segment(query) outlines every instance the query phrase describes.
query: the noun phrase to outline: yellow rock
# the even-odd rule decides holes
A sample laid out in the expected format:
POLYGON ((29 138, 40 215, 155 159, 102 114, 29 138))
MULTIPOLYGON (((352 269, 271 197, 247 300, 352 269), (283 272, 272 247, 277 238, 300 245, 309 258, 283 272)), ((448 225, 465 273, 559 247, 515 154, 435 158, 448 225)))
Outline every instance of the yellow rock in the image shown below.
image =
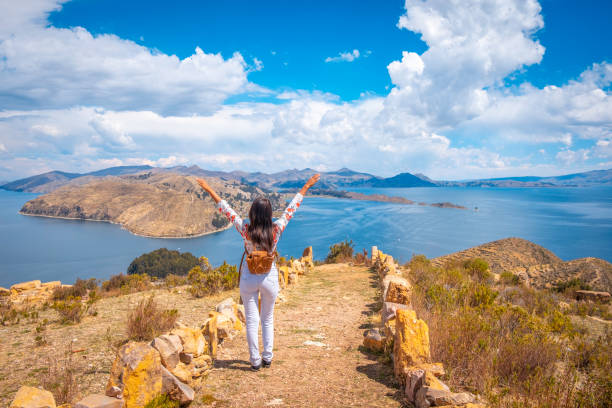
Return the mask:
POLYGON ((390 281, 386 291, 385 302, 397 303, 399 304, 410 305, 410 300, 411 290, 410 285, 403 284, 395 281, 390 281))
POLYGON ((142 408, 149 402, 161 393, 162 387, 162 380, 161 359, 159 353, 154 348, 149 345, 144 343, 130 342, 120 348, 111 369, 111 374, 106 387, 106 395, 115 397, 122 394, 127 408, 142 408))
POLYGON ((11 292, 9 289, 2 287, 0 287, 0 297, 3 296, 10 296, 11 292))
POLYGON ((16 284, 15 284, 11 286, 11 290, 13 290, 17 292, 21 292, 26 290, 30 290, 38 288, 42 285, 40 280, 33 280, 31 281, 24 282, 16 284))
POLYGON ((394 372, 397 378, 403 383, 404 375, 405 370, 412 366, 427 362, 430 358, 430 352, 428 326, 423 320, 417 319, 416 314, 413 310, 404 309, 396 311, 395 325, 394 354, 394 372))
POLYGON ((218 342, 217 329, 217 318, 219 314, 215 311, 211 311, 209 314, 210 318, 207 323, 207 325, 205 329, 209 336, 209 352, 211 357, 214 358, 216 357, 217 347, 218 342))
POLYGON ((17 392, 9 408, 56 408, 56 404, 52 393, 42 389, 26 386, 21 386, 17 392))
POLYGON ((190 383, 192 378, 193 372, 192 367, 183 363, 179 363, 173 368, 168 370, 177 378, 181 381, 188 384, 190 383))
POLYGON ((61 286, 61 282, 59 281, 52 281, 48 282, 42 283, 42 287, 46 289, 53 289, 61 286))
POLYGON ((373 263, 377 260, 378 256, 378 251, 377 246, 372 246, 371 249, 371 260, 373 263))
POLYGON ((286 266, 280 266, 279 270, 280 274, 282 274, 285 284, 289 284, 289 267, 285 265, 286 266))
POLYGON ((183 347, 183 352, 192 354, 197 357, 205 352, 206 348, 206 341, 203 335, 201 330, 189 327, 184 327, 180 328, 171 330, 171 334, 177 335, 181 340, 183 347))
POLYGON ((380 333, 378 329, 373 329, 368 331, 366 335, 364 336, 363 345, 370 350, 382 352, 385 346, 386 340, 380 333))
POLYGON ((314 267, 312 246, 308 246, 303 252, 302 257, 300 259, 305 267, 309 268, 313 268, 314 267))

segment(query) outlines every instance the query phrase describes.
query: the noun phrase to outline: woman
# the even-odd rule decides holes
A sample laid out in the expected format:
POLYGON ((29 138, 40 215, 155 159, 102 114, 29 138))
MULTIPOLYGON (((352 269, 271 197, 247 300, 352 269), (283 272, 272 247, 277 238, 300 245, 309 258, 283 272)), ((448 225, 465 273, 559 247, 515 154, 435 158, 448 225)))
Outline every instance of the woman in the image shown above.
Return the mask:
MULTIPOLYGON (((253 274, 248 270, 248 266, 246 262, 239 266, 241 276, 239 284, 241 297, 245 308, 247 341, 249 347, 251 368, 256 372, 263 366, 270 367, 273 356, 273 314, 276 297, 279 291, 278 276, 278 271, 274 262, 268 274, 253 274), (258 331, 261 316, 263 352, 260 356, 258 342, 258 331), (258 300, 261 294, 261 312, 258 311, 258 300)), ((277 243, 288 222, 296 211, 308 189, 319 180, 320 175, 315 173, 295 196, 280 218, 272 222, 272 208, 269 200, 264 197, 257 197, 253 202, 249 211, 249 223, 244 222, 240 216, 230 207, 226 201, 221 199, 203 179, 196 179, 201 187, 208 192, 216 203, 218 208, 234 225, 243 238, 245 245, 245 249, 249 254, 254 250, 265 250, 269 253, 275 251, 277 243)))

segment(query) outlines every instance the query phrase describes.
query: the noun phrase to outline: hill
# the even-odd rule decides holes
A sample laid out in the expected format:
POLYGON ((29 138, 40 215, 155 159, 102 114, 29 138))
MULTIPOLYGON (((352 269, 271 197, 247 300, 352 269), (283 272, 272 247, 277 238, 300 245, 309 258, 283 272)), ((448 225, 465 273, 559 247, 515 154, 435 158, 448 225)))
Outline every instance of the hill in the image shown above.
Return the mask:
POLYGON ((498 274, 507 271, 517 275, 528 284, 537 288, 548 288, 553 287, 555 283, 566 282, 573 279, 578 278, 596 290, 612 292, 612 264, 604 260, 596 258, 583 258, 565 262, 547 249, 529 241, 518 238, 506 238, 433 259, 431 263, 437 267, 449 262, 460 261, 476 258, 482 258, 488 262, 491 272, 498 274))
MULTIPOLYGON (((21 214, 103 221, 121 224, 125 228, 135 234, 153 237, 185 237, 196 236, 221 230, 229 225, 227 220, 219 214, 213 201, 199 186, 194 177, 167 172, 143 172, 143 173, 97 178, 91 176, 80 178, 52 192, 27 202, 21 210, 21 214), (82 184, 78 181, 83 179, 88 182, 82 184)), ((210 178, 210 185, 241 214, 245 214, 254 197, 264 192, 252 186, 210 178)), ((279 194, 268 194, 276 211, 280 210, 284 204, 283 196, 279 194)))
POLYGON ((434 181, 438 186, 453 187, 560 187, 564 186, 569 187, 581 187, 601 185, 612 185, 612 169, 606 170, 599 170, 549 177, 540 177, 534 176, 482 179, 462 181, 434 181))

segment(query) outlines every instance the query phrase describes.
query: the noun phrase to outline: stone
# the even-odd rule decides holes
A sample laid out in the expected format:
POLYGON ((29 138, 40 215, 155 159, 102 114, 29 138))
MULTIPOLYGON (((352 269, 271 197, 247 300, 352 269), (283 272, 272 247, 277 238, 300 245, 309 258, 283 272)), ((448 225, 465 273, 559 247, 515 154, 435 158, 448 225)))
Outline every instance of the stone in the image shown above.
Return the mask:
POLYGON ((383 305, 381 315, 382 313, 382 320, 383 324, 389 320, 395 318, 396 312, 399 309, 407 309, 410 307, 405 304, 389 302, 384 302, 383 305))
POLYGON ((46 282, 41 284, 42 288, 49 290, 50 289, 54 289, 58 287, 61 287, 62 285, 60 281, 49 281, 51 282, 46 282))
POLYGON ((576 290, 576 300, 585 300, 589 301, 605 303, 609 303, 611 298, 611 294, 607 292, 603 292, 584 290, 576 290))
POLYGON ((372 246, 371 249, 371 260, 373 263, 377 260, 378 256, 378 251, 377 246, 372 246))
POLYGON ((173 329, 170 333, 176 335, 180 338, 183 348, 182 352, 194 354, 192 355, 197 356, 202 354, 206 349, 206 341, 203 335, 201 330, 189 327, 180 327, 182 328, 173 329))
POLYGON ((187 383, 191 381, 193 373, 192 365, 187 365, 183 363, 179 363, 172 369, 168 370, 177 378, 181 381, 187 383))
POLYGON ((212 358, 207 355, 202 355, 196 359, 192 362, 193 372, 193 377, 199 377, 205 373, 211 370, 213 366, 212 358))
POLYGON ((302 263, 298 260, 297 259, 292 261, 291 266, 292 271, 298 275, 303 275, 304 273, 304 267, 302 263))
POLYGON ((181 362, 188 365, 191 364, 192 361, 194 357, 193 356, 193 355, 194 354, 181 352, 179 355, 179 358, 180 362, 181 362))
POLYGON ((395 318, 387 320, 384 324, 384 335, 387 339, 388 341, 393 340, 395 339, 396 327, 396 322, 395 318))
POLYGON ((394 372, 399 381, 403 384, 403 376, 406 369, 411 366, 416 366, 422 363, 428 362, 430 358, 429 333, 427 324, 423 320, 417 319, 416 314, 413 310, 397 310, 395 320, 395 333, 393 355, 394 353, 394 372))
POLYGON ((290 284, 289 279, 289 269, 291 269, 287 266, 285 265, 279 267, 279 272, 282 276, 285 283, 286 284, 290 284))
POLYGON ((11 292, 10 289, 4 288, 5 287, 0 287, 0 297, 5 296, 10 296, 11 292))
POLYGON ((314 266, 313 255, 313 251, 312 246, 308 246, 303 252, 301 260, 304 265, 308 268, 313 268, 314 266))
POLYGON ((433 389, 446 391, 450 391, 449 387, 440 381, 436 376, 445 374, 441 363, 434 363, 432 364, 423 364, 416 366, 407 367, 404 371, 403 376, 405 380, 405 394, 406 398, 410 403, 414 404, 416 400, 416 392, 423 386, 427 386, 433 389))
POLYGON ((18 293, 28 290, 36 289, 41 287, 41 281, 39 280, 31 280, 33 281, 29 281, 15 284, 10 287, 11 291, 15 291, 18 293))
POLYGON ((218 304, 217 303, 216 310, 218 312, 223 314, 223 310, 227 309, 231 311, 233 311, 233 306, 236 302, 232 299, 234 298, 229 297, 224 300, 218 304))
POLYGON ((296 284, 298 280, 298 274, 291 272, 290 274, 289 272, 288 283, 291 284, 296 284))
POLYGON ((385 259, 384 270, 385 275, 388 274, 396 274, 396 270, 395 263, 392 257, 393 256, 388 255, 385 259))
POLYGON ((235 305, 236 307, 236 314, 238 318, 242 323, 246 324, 246 318, 245 309, 243 304, 239 304, 241 305, 235 305))
POLYGON ((214 358, 216 356, 218 340, 217 329, 217 320, 219 313, 210 311, 209 314, 210 319, 208 321, 205 329, 209 336, 209 352, 210 356, 214 358))
POLYGON ((56 408, 56 404, 52 393, 43 389, 23 385, 19 388, 9 408, 56 408))
POLYGON ((148 344, 136 342, 129 342, 120 348, 111 368, 110 376, 106 388, 106 396, 117 396, 117 389, 119 389, 127 407, 141 408, 160 394, 162 387, 162 370, 161 357, 157 350, 152 347, 148 344))
POLYGON ((234 328, 234 322, 226 315, 221 313, 217 315, 217 321, 216 325, 217 329, 217 334, 219 339, 223 339, 227 338, 231 339, 233 337, 232 333, 234 328))
POLYGON ((410 303, 411 288, 409 284, 404 284, 397 281, 391 280, 387 288, 384 300, 387 302, 409 305, 410 303))
POLYGON ((455 393, 444 390, 440 390, 427 386, 423 386, 416 392, 415 401, 416 408, 427 408, 431 406, 465 405, 473 402, 475 398, 472 394, 466 392, 460 393, 455 393))
POLYGON ((178 401, 182 405, 186 405, 193 401, 195 394, 194 390, 191 387, 180 380, 168 370, 162 366, 162 392, 168 395, 173 400, 178 401))
POLYGON ((384 351, 386 340, 380 333, 379 329, 375 328, 368 331, 364 337, 363 344, 368 349, 375 351, 380 352, 384 351))
POLYGON ((124 408, 124 400, 111 397, 101 394, 91 394, 81 400, 77 402, 74 408, 124 408))
POLYGON ((183 346, 180 337, 174 334, 167 334, 156 337, 150 344, 159 352, 162 363, 166 368, 171 369, 177 365, 179 361, 179 354, 183 352, 183 346))
POLYGON ((393 274, 390 274, 381 279, 381 284, 383 292, 383 301, 386 301, 387 294, 389 286, 391 282, 395 282, 402 285, 407 286, 409 289, 411 286, 407 279, 403 278, 402 276, 393 274))

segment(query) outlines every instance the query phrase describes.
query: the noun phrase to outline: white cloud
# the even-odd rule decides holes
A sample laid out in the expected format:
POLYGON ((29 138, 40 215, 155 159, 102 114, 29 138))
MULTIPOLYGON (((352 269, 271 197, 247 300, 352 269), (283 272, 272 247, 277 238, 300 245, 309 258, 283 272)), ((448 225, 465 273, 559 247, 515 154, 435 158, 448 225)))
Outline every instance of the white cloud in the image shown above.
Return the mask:
MULTIPOLYGON (((111 109, 134 109, 151 110, 163 113, 204 113, 213 111, 230 95, 244 92, 248 84, 247 77, 248 67, 240 52, 225 60, 220 54, 208 54, 197 46, 194 54, 183 59, 152 50, 111 34, 93 35, 81 27, 66 29, 48 27, 44 21, 48 13, 59 8, 61 3, 53 1, 36 1, 17 4, 3 2, 0 6, 3 28, 0 33, 0 104, 5 109, 39 108, 48 109, 66 108, 74 106, 96 106, 111 109)), ((255 58, 253 70, 260 70, 264 64, 255 58)))
MULTIPOLYGON (((344 166, 388 176, 404 171, 422 172, 433 178, 465 178, 536 174, 559 174, 612 162, 612 105, 609 88, 612 77, 612 65, 603 61, 585 70, 580 77, 561 86, 535 87, 527 83, 508 89, 502 82, 509 74, 541 61, 545 49, 533 36, 543 25, 539 4, 533 0, 509 0, 497 3, 486 0, 409 0, 397 26, 418 33, 429 48, 421 54, 406 50, 386 67, 393 85, 388 95, 375 97, 365 92, 359 100, 343 103, 337 96, 325 92, 289 89, 273 92, 248 81, 247 74, 264 66, 256 57, 248 64, 239 53, 227 58, 198 49, 184 60, 154 51, 112 35, 93 36, 82 28, 62 29, 47 26, 46 13, 59 7, 55 1, 34 0, 9 6, 8 15, 0 12, 0 106, 0 178, 14 178, 50 170, 88 171, 113 165, 144 164, 167 166, 192 163, 220 170, 275 171, 297 167, 336 169, 344 166), (276 104, 262 102, 223 104, 226 97, 244 92, 276 97, 276 104)), ((352 61, 370 54, 356 50, 329 57, 326 61, 352 61)))
POLYGON ((339 53, 339 55, 334 57, 328 57, 323 60, 327 63, 332 62, 352 62, 360 57, 360 53, 358 49, 354 49, 353 51, 343 52, 339 53))

